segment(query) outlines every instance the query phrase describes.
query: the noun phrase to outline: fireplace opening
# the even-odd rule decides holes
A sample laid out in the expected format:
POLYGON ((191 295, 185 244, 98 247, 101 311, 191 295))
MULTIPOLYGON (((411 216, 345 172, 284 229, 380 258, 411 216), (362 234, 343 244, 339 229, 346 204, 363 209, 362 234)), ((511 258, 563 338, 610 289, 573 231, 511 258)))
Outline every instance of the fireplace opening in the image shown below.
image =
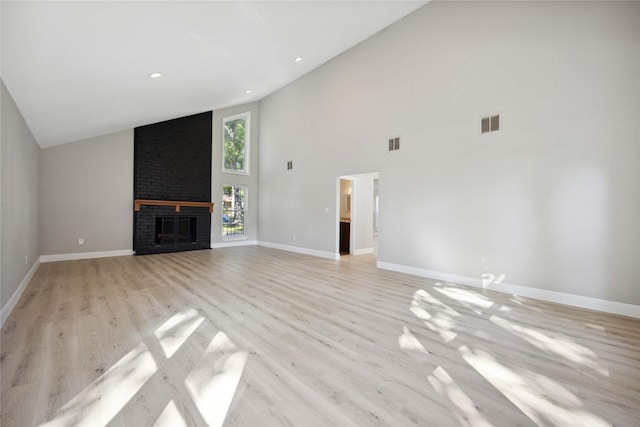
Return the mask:
POLYGON ((197 244, 197 218, 184 216, 157 216, 155 219, 155 245, 193 244, 197 244))

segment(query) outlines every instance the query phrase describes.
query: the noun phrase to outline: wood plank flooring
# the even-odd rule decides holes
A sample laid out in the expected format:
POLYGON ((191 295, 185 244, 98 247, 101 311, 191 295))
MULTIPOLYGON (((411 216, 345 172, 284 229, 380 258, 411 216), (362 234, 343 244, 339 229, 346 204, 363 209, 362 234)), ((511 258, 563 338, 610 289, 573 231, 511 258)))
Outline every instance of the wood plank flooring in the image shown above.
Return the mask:
POLYGON ((58 262, 42 264, 1 331, 1 426, 352 426, 456 426, 640 426, 640 320, 449 284, 377 269, 373 256, 344 257, 338 262, 260 247, 241 247, 170 254, 58 262))

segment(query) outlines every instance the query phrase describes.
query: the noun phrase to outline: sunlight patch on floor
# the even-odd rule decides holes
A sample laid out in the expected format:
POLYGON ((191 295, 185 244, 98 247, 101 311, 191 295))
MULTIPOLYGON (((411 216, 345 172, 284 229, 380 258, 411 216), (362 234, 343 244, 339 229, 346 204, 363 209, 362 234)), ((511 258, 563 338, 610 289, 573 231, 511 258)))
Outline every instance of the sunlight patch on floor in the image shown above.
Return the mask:
POLYGON ((188 427, 186 422, 182 416, 174 401, 171 400, 164 409, 152 427, 188 427))
POLYGON ((92 383, 59 410, 51 421, 40 425, 44 427, 60 427, 105 426, 116 415, 158 369, 157 365, 147 347, 142 342, 122 358, 101 376, 92 383))
MULTIPOLYGON (((558 426, 575 425, 594 427, 611 426, 608 422, 587 410, 579 397, 558 381, 525 368, 510 368, 499 362, 494 355, 478 349, 473 349, 464 344, 457 348, 461 356, 467 363, 534 422, 540 425, 558 426)), ((522 339, 534 348, 559 357, 574 369, 588 368, 608 377, 608 369, 591 350, 558 333, 543 333, 533 328, 519 325, 502 316, 508 316, 512 309, 503 306, 493 311, 502 315, 491 314, 486 318, 494 325, 522 339)), ((465 317, 423 289, 414 293, 410 306, 412 313, 430 329, 438 333, 446 343, 456 338, 456 322, 465 317)), ((440 365, 427 377, 431 385, 440 395, 448 398, 455 409, 454 414, 463 425, 485 426, 490 424, 478 411, 471 400, 440 365)), ((458 302, 474 313, 481 314, 494 306, 493 301, 477 292, 437 283, 434 289, 445 297, 458 302)), ((416 350, 428 353, 424 347, 404 325, 403 334, 397 339, 401 349, 416 350)))
POLYGON ((408 329, 406 326, 403 326, 403 333, 398 338, 398 343, 401 349, 416 351, 421 351, 419 352, 427 353, 424 347, 412 333, 408 329))
POLYGON ((236 346, 223 331, 219 331, 209 345, 198 367, 192 370, 185 381, 186 388, 201 414, 208 426, 222 426, 230 407, 245 366, 248 356, 247 352, 238 350, 236 346))
POLYGON ((505 273, 497 275, 490 273, 485 273, 481 275, 481 276, 483 287, 483 288, 487 288, 489 285, 494 284, 501 284, 504 280, 506 277, 505 273))
POLYGON ((419 290, 414 293, 413 299, 410 305, 410 309, 415 316, 423 321, 426 326, 433 331, 438 333, 446 343, 452 340, 458 335, 452 331, 455 325, 452 317, 460 317, 459 313, 423 290, 419 290), (434 310, 434 315, 429 311, 434 310))
POLYGON ((490 299, 474 291, 450 286, 441 286, 434 289, 450 298, 458 301, 462 303, 466 306, 469 304, 481 308, 486 309, 490 307, 494 304, 490 299))
POLYGON ((488 427, 493 426, 477 411, 476 406, 473 402, 462 390, 449 375, 443 367, 439 366, 428 376, 428 380, 434 389, 442 396, 447 398, 459 411, 453 412, 459 422, 464 426, 475 427, 488 427))
POLYGON ((587 368, 593 369, 600 374, 605 376, 609 376, 608 368, 601 363, 597 361, 598 357, 593 351, 558 334, 548 335, 531 328, 524 327, 496 315, 491 315, 490 321, 526 341, 533 346, 543 351, 548 354, 554 354, 562 357, 571 362, 587 368))
POLYGON ((522 368, 517 371, 510 369, 499 362, 491 355, 481 350, 471 350, 464 345, 458 349, 463 359, 532 420, 539 425, 560 426, 574 425, 578 426, 603 427, 612 425, 601 418, 587 411, 578 397, 559 383, 547 377, 522 368))
POLYGON ((195 309, 189 308, 177 313, 155 330, 154 335, 160 344, 166 357, 169 358, 178 350, 203 321, 204 317, 200 316, 195 309))

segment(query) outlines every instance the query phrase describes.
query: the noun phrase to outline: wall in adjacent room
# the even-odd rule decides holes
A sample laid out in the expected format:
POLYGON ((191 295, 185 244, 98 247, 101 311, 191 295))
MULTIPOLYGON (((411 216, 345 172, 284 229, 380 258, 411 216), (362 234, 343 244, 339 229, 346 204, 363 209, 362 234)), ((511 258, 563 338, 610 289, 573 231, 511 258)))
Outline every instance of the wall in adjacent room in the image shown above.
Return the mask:
POLYGON ((340 212, 339 214, 341 219, 351 220, 351 204, 352 182, 354 180, 348 179, 340 179, 340 212), (347 203, 347 196, 350 199, 347 203))
POLYGON ((41 254, 45 255, 103 251, 132 250, 133 217, 133 129, 57 146, 42 150, 40 165, 40 179, 41 197, 40 210, 41 254), (84 238, 84 245, 79 245, 78 238, 84 238))
POLYGON ((623 303, 640 304, 640 78, 640 2, 432 2, 380 33, 261 101, 260 207, 259 240, 324 252, 336 251, 336 177, 379 170, 380 220, 378 260, 388 264, 512 284, 623 303), (503 117, 501 131, 480 135, 480 117, 499 112, 503 117), (388 152, 388 137, 400 136, 400 150, 388 152), (286 172, 285 161, 294 160, 294 171, 286 172))
POLYGON ((39 229, 38 225, 39 203, 39 160, 41 152, 22 115, 4 84, 0 80, 1 92, 1 134, 0 139, 1 175, 1 191, 0 195, 1 217, 0 224, 1 246, 0 308, 2 306, 2 322, 6 318, 16 302, 39 258, 39 229))

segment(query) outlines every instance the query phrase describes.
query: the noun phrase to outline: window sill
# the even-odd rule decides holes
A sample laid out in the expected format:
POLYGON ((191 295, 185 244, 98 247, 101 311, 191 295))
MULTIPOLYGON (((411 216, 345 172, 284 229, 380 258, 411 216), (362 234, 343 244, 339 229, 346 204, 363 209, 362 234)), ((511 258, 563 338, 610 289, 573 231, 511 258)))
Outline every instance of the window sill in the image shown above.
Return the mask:
POLYGON ((222 172, 223 173, 228 174, 243 175, 250 176, 250 172, 240 171, 223 169, 222 172))
POLYGON ((236 241, 247 240, 247 236, 245 235, 243 236, 223 236, 222 239, 223 242, 232 241, 236 241))

